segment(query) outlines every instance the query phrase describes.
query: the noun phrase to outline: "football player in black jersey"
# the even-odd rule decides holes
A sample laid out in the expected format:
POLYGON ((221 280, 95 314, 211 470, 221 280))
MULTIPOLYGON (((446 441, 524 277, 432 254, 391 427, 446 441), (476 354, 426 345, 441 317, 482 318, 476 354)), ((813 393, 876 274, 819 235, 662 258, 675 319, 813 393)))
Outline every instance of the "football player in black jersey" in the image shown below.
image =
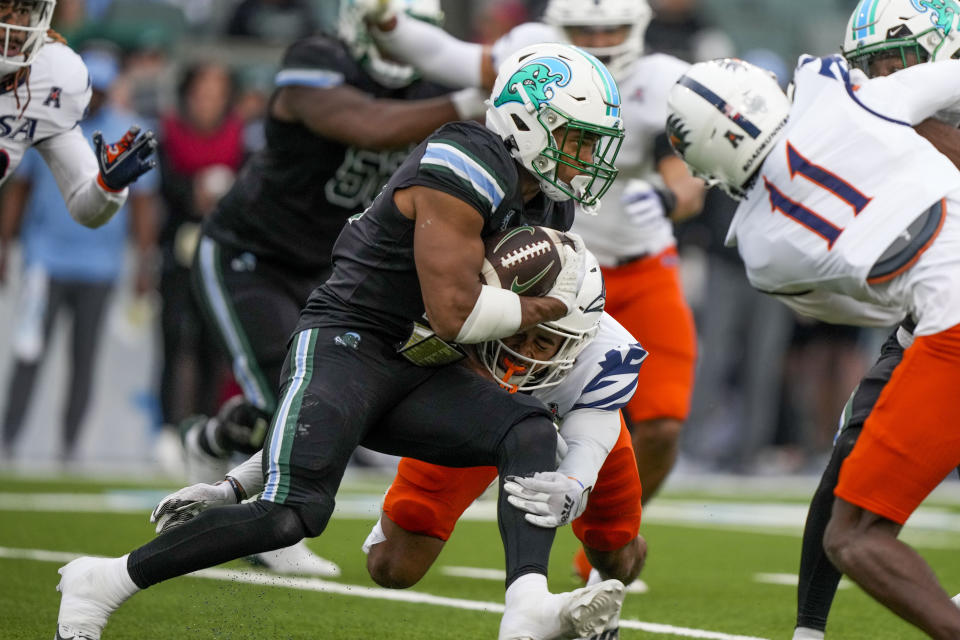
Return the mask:
MULTIPOLYGON (((316 35, 295 42, 284 55, 266 117, 266 148, 247 161, 234 185, 205 223, 192 268, 193 289, 206 318, 226 348, 243 395, 227 402, 215 417, 194 416, 180 425, 191 481, 221 481, 228 468, 227 459, 234 452, 252 453, 260 448, 276 403, 276 392, 289 338, 310 292, 329 277, 333 243, 347 218, 365 208, 412 148, 443 123, 482 115, 482 96, 474 90, 451 93, 445 87, 419 80, 412 69, 382 59, 360 16, 345 3, 338 36, 316 35)), ((256 557, 273 571, 333 576, 339 573, 337 566, 316 556, 302 545, 256 557)), ((438 0, 411 0, 406 4, 414 17, 434 21, 443 19, 438 0)))
MULTIPOLYGON (((413 150, 367 209, 349 219, 333 248, 333 276, 312 293, 298 323, 283 369, 281 395, 263 450, 264 492, 256 501, 210 509, 119 559, 81 558, 61 569, 60 638, 98 638, 110 614, 132 594, 158 582, 250 554, 279 548, 322 533, 332 513, 336 493, 351 454, 358 445, 452 467, 496 465, 500 479, 556 469, 557 435, 548 409, 535 398, 502 390, 469 368, 455 364, 464 356, 457 343, 475 343, 512 335, 519 329, 564 317, 573 308, 584 274, 583 243, 563 247, 562 267, 552 288, 543 297, 527 297, 479 282, 486 236, 526 223, 568 230, 578 201, 590 213, 617 174, 613 162, 623 136, 618 89, 606 68, 594 57, 566 44, 544 44, 519 50, 503 64, 488 104, 487 126, 462 121, 441 127, 413 150)), ((546 570, 555 529, 533 526, 501 493, 497 513, 506 556, 507 588, 499 639, 579 637, 600 633, 622 603, 624 585, 615 579, 559 595, 547 592, 546 570)), ((571 483, 558 483, 556 501, 573 500, 571 483)), ((240 499, 243 488, 228 485, 240 499)))

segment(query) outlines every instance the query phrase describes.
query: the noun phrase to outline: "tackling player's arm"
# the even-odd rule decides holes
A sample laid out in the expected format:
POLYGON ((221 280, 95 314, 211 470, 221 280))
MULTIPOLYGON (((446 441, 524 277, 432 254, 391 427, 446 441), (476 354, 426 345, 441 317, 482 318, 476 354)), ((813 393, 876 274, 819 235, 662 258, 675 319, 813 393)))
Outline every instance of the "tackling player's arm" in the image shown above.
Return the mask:
POLYGON ((621 429, 619 411, 613 410, 584 408, 572 411, 565 416, 559 429, 562 440, 566 445, 566 451, 556 471, 538 472, 531 477, 507 477, 504 487, 510 503, 519 509, 526 512, 525 519, 534 525, 547 528, 558 527, 573 521, 585 511, 589 496, 607 456, 615 445, 621 429))
POLYGON ((665 185, 673 195, 675 201, 672 207, 667 211, 667 215, 673 222, 681 222, 699 214, 703 207, 706 190, 704 181, 691 175, 683 160, 673 152, 660 158, 657 163, 657 170, 661 176, 665 185))
POLYGON ((481 284, 479 277, 484 257, 484 245, 481 237, 483 218, 473 206, 450 194, 423 186, 413 186, 395 192, 394 202, 403 215, 415 221, 414 242, 414 257, 427 316, 434 330, 441 339, 470 343, 505 337, 541 322, 559 319, 568 313, 566 303, 554 297, 537 297, 519 296, 510 291, 481 284))
MULTIPOLYGON (((447 96, 413 101, 403 100, 377 99, 351 86, 343 84, 335 87, 323 88, 294 85, 281 87, 271 105, 271 115, 281 121, 301 123, 317 135, 352 146, 376 150, 399 148, 422 140, 444 123, 476 114, 468 104, 458 105, 457 100, 466 95, 460 93, 447 96)), ((467 103, 472 99, 466 96, 467 103)))
POLYGON ((381 49, 400 60, 417 68, 425 78, 448 86, 493 88, 496 76, 492 47, 459 40, 439 27, 423 21, 412 19, 402 13, 398 15, 371 15, 376 24, 370 29, 381 49))
POLYGON ((960 168, 960 130, 948 124, 934 118, 928 118, 914 126, 915 131, 929 141, 934 147, 948 158, 956 167, 960 168))
POLYGON ((98 131, 94 136, 95 152, 90 148, 79 127, 75 127, 41 141, 35 145, 52 173, 72 217, 82 225, 95 229, 108 222, 126 200, 128 193, 127 186, 156 164, 150 157, 157 146, 151 132, 140 134, 135 126, 117 143, 105 145, 98 131))

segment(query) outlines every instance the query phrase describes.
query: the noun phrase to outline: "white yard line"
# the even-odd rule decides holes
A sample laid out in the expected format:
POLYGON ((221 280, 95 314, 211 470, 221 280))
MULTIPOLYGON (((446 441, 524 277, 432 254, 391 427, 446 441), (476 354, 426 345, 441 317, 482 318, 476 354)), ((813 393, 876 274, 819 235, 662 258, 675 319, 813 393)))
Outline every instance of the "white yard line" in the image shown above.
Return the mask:
MULTIPOLYGON (((761 573, 754 574, 754 581, 762 583, 797 587, 799 580, 798 575, 789 573, 761 573)), ((837 588, 844 589, 849 588, 854 584, 845 578, 841 578, 837 588)))
MULTIPOLYGON (((392 590, 340 583, 312 578, 281 577, 261 572, 220 569, 205 569, 188 575, 191 577, 318 592, 347 596, 441 606, 458 609, 502 613, 505 605, 498 603, 444 597, 408 590, 392 590)), ((710 640, 768 640, 760 637, 732 634, 621 618, 621 627, 653 633, 710 640)), ((43 550, 0 547, 0 558, 65 563, 84 554, 43 550)))

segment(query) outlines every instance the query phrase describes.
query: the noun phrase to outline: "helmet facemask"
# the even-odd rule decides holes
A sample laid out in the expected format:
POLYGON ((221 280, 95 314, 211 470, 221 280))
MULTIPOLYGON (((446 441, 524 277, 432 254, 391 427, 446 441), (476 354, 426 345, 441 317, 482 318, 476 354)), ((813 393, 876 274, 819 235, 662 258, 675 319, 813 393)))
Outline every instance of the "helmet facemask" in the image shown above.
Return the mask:
POLYGON ((0 1, 0 57, 0 74, 7 74, 31 65, 45 42, 56 0, 13 0, 11 1, 0 1))
MULTIPOLYGON (((575 309, 561 319, 537 325, 535 329, 540 332, 535 340, 544 335, 550 341, 556 340, 557 349, 549 359, 541 360, 522 355, 508 345, 512 338, 487 341, 476 345, 478 357, 483 365, 499 384, 511 392, 528 391, 554 386, 560 383, 574 366, 577 357, 597 334, 605 303, 605 285, 602 272, 594 255, 587 250, 585 257, 585 271, 584 280, 578 294, 575 309)), ((548 350, 544 347, 538 347, 543 351, 548 350)))
POLYGON ((548 145, 532 163, 533 170, 547 196, 554 200, 574 199, 587 211, 597 206, 619 172, 614 165, 622 142, 623 132, 572 119, 552 106, 543 106, 537 116, 537 120, 547 133, 548 145), (578 175, 569 181, 564 181, 559 174, 561 165, 577 170, 578 175))
POLYGON ((558 336, 561 342, 555 354, 547 360, 540 360, 523 355, 508 346, 503 339, 485 342, 477 345, 481 362, 501 386, 513 393, 519 391, 525 392, 558 385, 573 367, 577 356, 585 345, 596 333, 596 327, 582 334, 570 333, 546 324, 540 324, 536 329, 558 336))

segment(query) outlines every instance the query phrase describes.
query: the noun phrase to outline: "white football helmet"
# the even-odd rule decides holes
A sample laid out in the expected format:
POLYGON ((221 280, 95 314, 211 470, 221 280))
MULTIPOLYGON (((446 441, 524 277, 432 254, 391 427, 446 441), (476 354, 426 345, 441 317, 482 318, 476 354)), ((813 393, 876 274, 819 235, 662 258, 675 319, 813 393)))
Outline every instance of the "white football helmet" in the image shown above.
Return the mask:
POLYGON ((605 302, 605 287, 602 273, 595 257, 587 250, 585 257, 585 277, 577 297, 575 310, 557 321, 539 324, 538 328, 562 337, 557 353, 548 360, 537 360, 522 355, 506 346, 502 340, 493 340, 477 344, 477 352, 483 365, 503 387, 513 392, 526 391, 558 385, 574 365, 576 358, 596 335, 605 302))
POLYGON ((869 74, 869 63, 878 57, 898 55, 904 66, 908 66, 907 52, 914 53, 918 62, 936 61, 960 57, 960 5, 953 0, 940 0, 933 2, 914 0, 861 0, 849 19, 843 41, 843 54, 851 65, 869 74))
POLYGON ((623 41, 617 45, 602 47, 582 47, 602 61, 618 81, 623 81, 633 62, 643 53, 643 38, 652 16, 652 11, 646 0, 595 0, 591 2, 583 0, 549 0, 543 18, 544 22, 566 33, 569 40, 568 29, 574 27, 601 28, 628 26, 629 30, 623 41))
MULTIPOLYGON (((410 84, 420 76, 414 67, 387 60, 381 54, 365 22, 365 9, 362 3, 352 0, 341 0, 338 24, 338 37, 349 47, 352 54, 377 83, 388 88, 400 88, 410 84)), ((442 25, 444 17, 439 0, 390 0, 395 10, 404 12, 413 18, 429 22, 438 26, 442 25)))
POLYGON ((55 6, 55 0, 12 0, 11 6, 4 17, 11 22, 0 22, 0 41, 3 45, 0 51, 0 75, 5 75, 31 65, 45 42, 55 6))
POLYGON ((521 48, 502 63, 487 105, 486 126, 506 140, 514 158, 537 178, 545 195, 555 201, 573 199, 581 204, 584 211, 594 213, 599 207, 599 201, 617 175, 614 162, 624 135, 618 87, 611 74, 597 58, 578 48, 560 43, 544 43, 521 48), (580 173, 568 184, 559 178, 557 171, 560 164, 574 167, 580 173), (577 155, 564 152, 565 143, 574 139, 578 142, 577 155), (580 149, 592 147, 592 159, 579 158, 580 149))
POLYGON ((696 63, 674 85, 669 94, 666 130, 672 146, 685 161, 693 175, 703 178, 710 186, 718 185, 737 200, 743 197, 753 177, 776 142, 788 117, 790 102, 771 72, 741 60, 728 58, 696 63))

